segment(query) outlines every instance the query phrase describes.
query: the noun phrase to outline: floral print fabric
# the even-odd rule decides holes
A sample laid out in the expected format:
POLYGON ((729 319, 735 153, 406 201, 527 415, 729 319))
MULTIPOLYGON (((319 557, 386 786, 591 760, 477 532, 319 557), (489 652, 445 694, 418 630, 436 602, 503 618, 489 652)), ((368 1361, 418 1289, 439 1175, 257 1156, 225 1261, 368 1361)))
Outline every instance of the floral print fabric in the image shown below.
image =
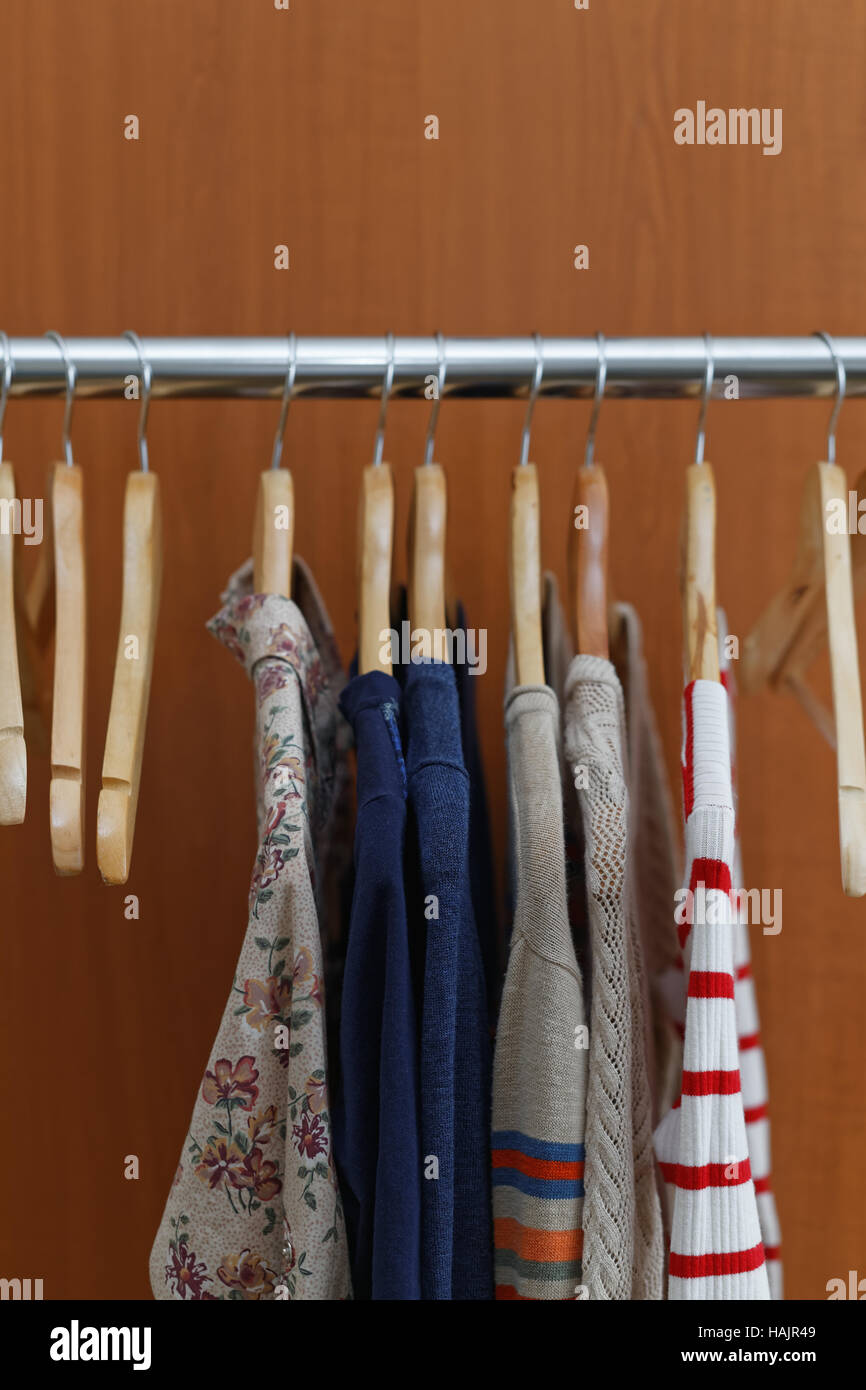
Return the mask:
POLYGON ((251 564, 231 577, 222 609, 207 627, 241 661, 254 683, 256 699, 255 750, 259 844, 250 885, 248 923, 232 988, 198 1093, 181 1158, 151 1256, 151 1284, 157 1299, 339 1299, 352 1297, 345 1229, 332 1150, 324 997, 323 896, 317 890, 347 787, 346 732, 339 722, 337 701, 343 682, 331 629, 309 572, 295 560, 294 600, 251 592, 251 564))

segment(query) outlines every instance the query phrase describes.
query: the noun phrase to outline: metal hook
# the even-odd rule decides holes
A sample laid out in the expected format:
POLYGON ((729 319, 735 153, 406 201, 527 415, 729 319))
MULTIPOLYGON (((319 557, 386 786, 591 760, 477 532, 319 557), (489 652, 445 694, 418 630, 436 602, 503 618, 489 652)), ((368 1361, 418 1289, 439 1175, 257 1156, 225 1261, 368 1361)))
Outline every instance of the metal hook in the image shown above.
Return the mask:
POLYGON ((296 334, 291 333, 288 340, 289 344, 289 364, 283 392, 280 417, 275 436, 272 457, 271 468, 277 470, 280 466, 283 448, 284 435, 289 407, 293 393, 297 368, 296 349, 296 334))
POLYGON ((382 465, 383 455, 385 426, 387 406, 393 383, 395 366, 394 359, 394 334, 389 332, 386 336, 387 365, 382 389, 380 411, 375 442, 373 462, 374 466, 382 465))
POLYGON ((134 331, 127 330, 123 334, 135 347, 139 359, 140 367, 139 380, 142 388, 142 392, 137 435, 140 468, 142 472, 149 472, 149 458, 146 432, 152 386, 152 370, 150 364, 146 361, 139 337, 134 331))
POLYGON ((0 342, 2 342, 4 357, 4 367, 2 383, 0 390, 0 462, 2 462, 3 450, 3 429, 8 398, 10 392, 13 375, 13 361, 8 337, 5 332, 0 331, 0 342))
POLYGON ((607 366, 604 335, 598 331, 596 335, 598 356, 598 363, 594 399, 585 449, 584 468, 591 467, 593 463, 596 428, 606 384, 607 366))
POLYGON ((706 366, 696 442, 694 461, 695 465, 702 465, 704 460, 705 434, 705 427, 708 403, 711 394, 714 377, 714 360, 712 354, 712 340, 709 334, 705 333, 704 338, 706 357, 706 366))
POLYGON ((63 445, 66 467, 72 467, 74 462, 70 434, 71 418, 77 374, 76 368, 70 359, 66 343, 59 333, 50 330, 44 335, 53 339, 57 344, 62 356, 66 372, 66 391, 63 427, 63 445))
POLYGON ((537 399, 543 375, 544 364, 543 359, 543 341, 540 334, 536 333, 533 336, 536 355, 536 366, 529 395, 521 445, 520 466, 527 466, 529 459, 531 424, 535 403, 537 399))
POLYGON ((832 356, 836 371, 837 387, 836 397, 828 426, 827 449, 827 462, 835 465, 836 457, 836 431, 840 410, 846 394, 847 377, 844 363, 837 353, 833 342, 829 334, 821 331, 816 331, 815 336, 819 336, 826 344, 832 356))
POLYGON ((437 391, 431 410, 425 446, 424 463, 426 467, 434 462, 434 439, 446 376, 447 364, 445 359, 444 340, 441 333, 436 333, 438 366, 437 391))

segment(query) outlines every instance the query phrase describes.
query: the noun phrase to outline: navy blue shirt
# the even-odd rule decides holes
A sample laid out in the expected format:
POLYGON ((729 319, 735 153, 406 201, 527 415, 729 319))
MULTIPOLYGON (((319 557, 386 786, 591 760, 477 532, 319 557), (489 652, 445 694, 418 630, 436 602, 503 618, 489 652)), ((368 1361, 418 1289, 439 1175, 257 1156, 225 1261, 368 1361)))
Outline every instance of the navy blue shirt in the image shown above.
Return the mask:
POLYGON ((353 678, 342 692, 339 705, 354 729, 357 754, 357 816, 355 834, 355 880, 344 974, 340 1029, 341 1087, 335 1108, 334 1147, 345 1211, 355 1298, 364 1299, 420 1299, 421 1169, 419 1139, 417 1029, 410 963, 404 883, 404 851, 407 781, 400 736, 400 687, 393 678, 375 670, 353 678))
POLYGON ((425 933, 420 1071, 422 1186, 421 1285, 424 1299, 493 1299, 492 1229, 489 1168, 491 1063, 485 978, 472 903, 469 861, 470 789, 461 743, 460 714, 454 670, 447 664, 428 661, 410 664, 406 672, 403 702, 406 725, 406 760, 417 866, 417 889, 409 903, 409 933, 425 933))

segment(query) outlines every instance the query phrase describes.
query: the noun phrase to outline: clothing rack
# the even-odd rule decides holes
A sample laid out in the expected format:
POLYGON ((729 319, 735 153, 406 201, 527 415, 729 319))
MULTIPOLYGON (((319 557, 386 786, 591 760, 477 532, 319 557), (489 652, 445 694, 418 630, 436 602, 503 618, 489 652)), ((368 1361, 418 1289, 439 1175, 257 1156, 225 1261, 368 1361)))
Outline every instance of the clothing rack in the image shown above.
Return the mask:
MULTIPOLYGON (((272 397, 281 395, 291 362, 288 337, 154 337, 141 339, 142 356, 152 370, 152 397, 272 397)), ((827 344, 815 337, 722 337, 711 339, 714 379, 711 396, 731 395, 729 377, 736 376, 739 398, 828 397, 836 391, 836 370, 827 344)), ((617 398, 678 398, 699 396, 704 384, 708 354, 703 337, 608 337, 603 345, 607 369, 605 396, 617 398)), ((385 337, 298 336, 293 395, 326 398, 378 396, 390 361, 385 337)), ((537 368, 535 339, 528 337, 444 338, 445 394, 450 397, 526 397, 537 368)), ((65 340, 69 359, 75 370, 75 397, 122 397, 128 378, 141 374, 141 360, 133 342, 125 337, 73 337, 65 340)), ((594 393, 600 352, 596 337, 541 339, 541 396, 579 398, 594 393)), ((59 344, 48 337, 9 338, 12 367, 11 396, 58 396, 66 390, 67 371, 59 344)), ((392 396, 423 397, 441 369, 436 336, 394 338, 392 396)), ((847 396, 866 395, 866 337, 840 337, 833 344, 847 375, 847 396)))

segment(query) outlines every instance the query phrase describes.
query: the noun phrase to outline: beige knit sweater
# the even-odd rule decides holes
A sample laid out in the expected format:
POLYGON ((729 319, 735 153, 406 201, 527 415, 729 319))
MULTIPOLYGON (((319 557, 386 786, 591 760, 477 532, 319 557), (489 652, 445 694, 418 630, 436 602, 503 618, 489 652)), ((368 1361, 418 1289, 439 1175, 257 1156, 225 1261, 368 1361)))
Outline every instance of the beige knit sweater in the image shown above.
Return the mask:
POLYGON ((591 1299, 661 1299, 664 1294, 664 1250, 662 1216, 652 1143, 652 1103, 646 1045, 646 1006, 640 934, 629 855, 630 810, 625 759, 625 713, 622 689, 613 665, 607 660, 579 654, 572 662, 565 683, 565 748, 582 818, 592 960, 589 1071, 587 1092, 583 1280, 591 1299))

